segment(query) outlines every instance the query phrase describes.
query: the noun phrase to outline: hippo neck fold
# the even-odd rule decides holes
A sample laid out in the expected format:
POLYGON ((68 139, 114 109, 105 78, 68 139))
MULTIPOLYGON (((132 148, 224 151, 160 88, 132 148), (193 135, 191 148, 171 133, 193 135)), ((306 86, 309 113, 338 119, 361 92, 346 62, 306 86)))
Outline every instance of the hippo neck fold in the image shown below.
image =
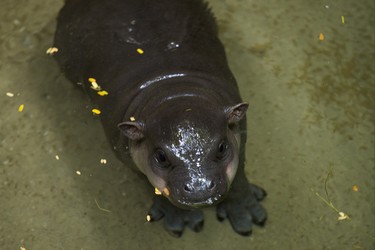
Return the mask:
POLYGON ((237 93, 236 84, 234 78, 231 78, 223 80, 213 76, 199 72, 193 72, 180 71, 167 74, 157 75, 139 83, 136 92, 128 103, 128 106, 124 109, 123 121, 128 121, 130 117, 139 116, 145 113, 152 112, 152 109, 156 110, 158 106, 167 101, 181 97, 195 97, 194 102, 201 100, 204 100, 214 105, 224 106, 233 104, 234 96, 238 96, 235 101, 239 102, 240 98, 237 93), (228 88, 228 82, 232 83, 233 88, 228 88))
POLYGON ((139 88, 140 89, 144 89, 148 87, 153 84, 157 83, 164 80, 169 79, 181 77, 188 75, 185 73, 172 73, 174 74, 170 74, 158 76, 144 82, 139 88))

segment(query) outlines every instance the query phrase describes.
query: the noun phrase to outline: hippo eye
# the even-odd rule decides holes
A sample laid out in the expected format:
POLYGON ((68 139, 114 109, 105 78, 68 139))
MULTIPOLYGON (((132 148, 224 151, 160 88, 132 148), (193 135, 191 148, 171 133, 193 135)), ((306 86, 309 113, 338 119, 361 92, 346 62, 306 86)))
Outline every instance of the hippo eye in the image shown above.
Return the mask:
POLYGON ((229 149, 229 145, 227 141, 222 141, 219 145, 217 153, 217 158, 220 160, 224 159, 227 155, 229 150, 227 149, 229 149))
POLYGON ((157 149, 154 154, 154 158, 159 167, 165 168, 169 166, 170 164, 164 151, 160 149, 157 149))

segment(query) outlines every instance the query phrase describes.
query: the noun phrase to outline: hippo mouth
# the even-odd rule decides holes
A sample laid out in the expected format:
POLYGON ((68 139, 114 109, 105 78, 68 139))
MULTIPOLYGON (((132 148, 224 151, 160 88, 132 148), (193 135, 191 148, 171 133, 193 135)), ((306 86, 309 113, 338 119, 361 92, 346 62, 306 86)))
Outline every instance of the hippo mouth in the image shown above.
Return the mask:
POLYGON ((215 175, 209 175, 196 177, 191 175, 189 178, 185 179, 178 178, 176 177, 166 185, 166 186, 169 191, 167 196, 164 192, 164 196, 168 198, 171 203, 176 206, 185 209, 192 209, 213 206, 217 204, 223 200, 226 196, 229 190, 228 180, 224 174, 219 174, 215 175))
POLYGON ((166 196, 172 204, 183 209, 195 209, 213 206, 219 203, 226 197, 227 192, 228 191, 223 189, 221 193, 218 189, 214 194, 210 194, 198 192, 196 193, 192 193, 188 195, 181 195, 181 193, 177 190, 173 190, 169 196, 166 196))
POLYGON ((179 203, 174 205, 184 208, 187 208, 194 209, 206 207, 213 206, 217 204, 225 198, 225 195, 216 195, 218 196, 207 198, 206 200, 196 201, 189 201, 185 199, 181 199, 177 201, 179 203))

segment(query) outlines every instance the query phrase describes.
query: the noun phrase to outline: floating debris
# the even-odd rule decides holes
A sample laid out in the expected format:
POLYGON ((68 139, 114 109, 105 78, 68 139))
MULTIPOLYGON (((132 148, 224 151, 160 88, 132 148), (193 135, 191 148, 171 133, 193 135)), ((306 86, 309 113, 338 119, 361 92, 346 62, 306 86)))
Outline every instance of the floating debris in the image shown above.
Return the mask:
POLYGON ((100 162, 102 164, 106 164, 107 162, 107 160, 105 159, 101 159, 100 162))
POLYGON ((59 160, 60 159, 58 155, 55 155, 56 160, 59 160))
POLYGON ((353 185, 352 189, 354 190, 352 191, 358 192, 359 190, 358 186, 357 185, 353 185))
POLYGON ((345 20, 344 16, 341 16, 341 20, 342 24, 345 24, 345 20))
POLYGON ((133 117, 130 117, 130 121, 134 122, 135 121, 135 117, 131 116, 133 117))
POLYGON ((77 170, 76 173, 77 175, 81 175, 81 172, 77 170))
POLYGON ((8 92, 5 94, 9 97, 14 97, 14 94, 10 92, 8 92))

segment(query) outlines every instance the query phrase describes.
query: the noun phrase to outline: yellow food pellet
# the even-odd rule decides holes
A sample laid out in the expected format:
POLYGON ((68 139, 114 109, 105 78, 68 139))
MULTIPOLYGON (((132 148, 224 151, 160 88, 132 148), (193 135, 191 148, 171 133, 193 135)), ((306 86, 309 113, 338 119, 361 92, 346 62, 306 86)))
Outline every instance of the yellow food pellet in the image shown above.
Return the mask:
POLYGON ((92 111, 94 114, 98 115, 102 112, 98 109, 92 109, 92 111))
POLYGON ((343 24, 345 24, 345 20, 344 16, 341 16, 342 25, 343 24))
POLYGON ((322 41, 325 39, 324 35, 325 34, 321 33, 319 35, 319 40, 322 41))
POLYGON ((24 109, 24 104, 21 104, 18 109, 19 112, 22 112, 24 109))
POLYGON ((145 52, 140 48, 138 48, 137 51, 139 54, 143 54, 145 52))
POLYGON ((52 55, 57 52, 58 52, 58 48, 54 47, 50 47, 52 48, 48 48, 46 52, 47 54, 52 55))
POLYGON ((162 194, 158 188, 155 188, 155 194, 157 195, 161 195, 162 194))
POLYGON ((135 121, 135 117, 131 116, 133 117, 130 117, 130 121, 134 122, 135 121))
POLYGON ((77 170, 76 173, 77 175, 81 175, 81 172, 77 170))
POLYGON ((105 159, 101 159, 100 163, 101 161, 101 164, 106 164, 107 162, 107 160, 105 159))
POLYGON ((91 88, 97 91, 100 91, 101 89, 101 87, 95 82, 91 82, 91 88))
POLYGON ((169 190, 167 189, 169 188, 164 188, 164 190, 163 191, 166 196, 169 196, 170 194, 169 190))
POLYGON ((55 155, 56 160, 59 160, 59 156, 57 155, 55 155))
POLYGON ((91 87, 95 89, 99 86, 95 81, 93 82, 91 82, 91 87))
POLYGON ((152 216, 148 215, 146 217, 147 222, 150 222, 151 221, 151 217, 152 216))
POLYGON ((96 80, 95 78, 90 78, 92 77, 88 78, 88 81, 92 83, 97 81, 96 80))
POLYGON ((353 185, 352 189, 354 190, 352 191, 358 192, 359 189, 357 185, 353 185))
POLYGON ((13 97, 15 95, 13 93, 9 92, 8 92, 5 94, 9 97, 13 97))
POLYGON ((104 90, 96 92, 99 94, 97 95, 103 96, 108 95, 108 92, 104 90))

